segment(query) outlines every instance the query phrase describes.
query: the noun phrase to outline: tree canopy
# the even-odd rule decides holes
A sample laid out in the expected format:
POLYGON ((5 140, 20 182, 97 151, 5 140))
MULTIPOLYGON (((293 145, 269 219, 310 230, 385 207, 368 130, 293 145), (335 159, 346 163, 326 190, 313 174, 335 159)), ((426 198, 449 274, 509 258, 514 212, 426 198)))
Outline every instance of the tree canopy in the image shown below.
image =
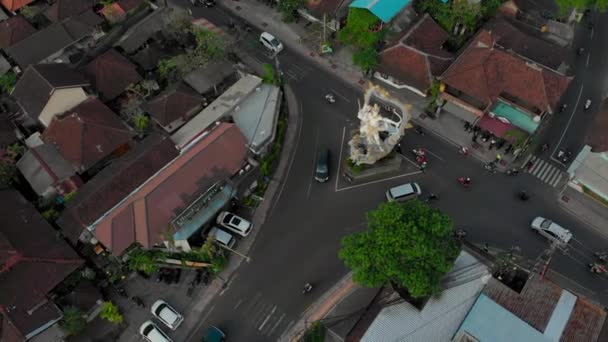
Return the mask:
POLYGON ((404 203, 392 202, 382 204, 376 209, 367 213, 368 230, 350 235, 344 238, 339 256, 354 273, 353 279, 364 286, 375 287, 393 283, 408 290, 413 298, 422 298, 440 292, 440 283, 443 276, 451 269, 460 249, 453 238, 453 223, 447 215, 417 200, 411 200, 404 203))
POLYGON ((369 48, 375 46, 377 42, 381 39, 381 34, 372 29, 380 20, 370 12, 368 10, 356 8, 349 9, 346 26, 339 32, 339 38, 343 43, 351 45, 359 49, 369 48))
POLYGON ((558 5, 561 12, 564 13, 575 8, 580 9, 594 9, 604 12, 608 7, 608 0, 556 0, 557 5, 558 5))

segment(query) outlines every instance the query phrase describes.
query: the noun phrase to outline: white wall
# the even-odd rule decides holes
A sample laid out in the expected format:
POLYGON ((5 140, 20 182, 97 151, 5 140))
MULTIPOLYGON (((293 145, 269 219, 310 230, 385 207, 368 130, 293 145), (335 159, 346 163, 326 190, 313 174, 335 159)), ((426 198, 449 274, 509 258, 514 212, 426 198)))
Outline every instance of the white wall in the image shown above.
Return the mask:
POLYGON ((46 105, 43 109, 39 116, 40 122, 46 127, 48 127, 54 116, 62 113, 74 107, 87 99, 87 96, 82 87, 76 87, 74 88, 58 89, 54 91, 46 105))

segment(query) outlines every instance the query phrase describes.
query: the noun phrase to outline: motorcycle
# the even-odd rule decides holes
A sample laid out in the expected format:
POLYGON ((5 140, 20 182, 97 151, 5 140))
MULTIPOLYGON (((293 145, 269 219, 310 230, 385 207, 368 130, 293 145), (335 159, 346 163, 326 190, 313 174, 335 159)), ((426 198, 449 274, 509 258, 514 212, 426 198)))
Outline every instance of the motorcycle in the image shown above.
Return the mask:
POLYGON ((425 151, 421 148, 417 149, 413 149, 412 152, 413 152, 416 159, 417 164, 422 168, 426 168, 427 164, 427 160, 425 151))
POLYGON ((506 171, 507 175, 515 176, 519 174, 520 170, 515 168, 513 168, 506 171))
POLYGON ((602 274, 607 272, 606 266, 596 263, 589 263, 588 266, 591 272, 597 274, 602 274))
POLYGON ((588 110, 590 108, 591 104, 591 100, 589 99, 587 99, 584 106, 584 110, 588 110))
POLYGON ((145 307, 145 305, 143 301, 140 297, 134 296, 130 298, 133 299, 131 300, 137 304, 137 305, 141 307, 145 307))
POLYGON ((559 150, 557 155, 557 159, 563 162, 563 163, 567 163, 568 162, 570 158, 572 153, 570 151, 564 150, 559 150))
POLYGON ((581 56, 584 52, 584 48, 579 48, 577 51, 577 55, 581 56))
POLYGON ((459 177, 458 179, 457 177, 457 182, 461 184, 466 189, 468 189, 471 185, 471 179, 467 177, 459 177))
POLYGON ((303 291, 302 289, 302 294, 306 294, 310 293, 313 287, 310 283, 306 283, 304 286, 303 291))
POLYGON ((560 108, 560 112, 564 112, 567 108, 567 104, 562 104, 562 106, 560 108))
POLYGON ((328 103, 332 104, 336 102, 334 95, 330 93, 329 93, 325 95, 325 99, 328 103))
POLYGON ((594 256, 598 258, 600 261, 604 262, 608 260, 608 252, 594 252, 594 256))
POLYGON ((526 191, 521 191, 518 193, 518 197, 523 201, 527 201, 529 198, 529 196, 526 191))
POLYGON ((454 237, 461 239, 465 238, 467 234, 465 230, 463 229, 457 229, 454 233, 454 237))

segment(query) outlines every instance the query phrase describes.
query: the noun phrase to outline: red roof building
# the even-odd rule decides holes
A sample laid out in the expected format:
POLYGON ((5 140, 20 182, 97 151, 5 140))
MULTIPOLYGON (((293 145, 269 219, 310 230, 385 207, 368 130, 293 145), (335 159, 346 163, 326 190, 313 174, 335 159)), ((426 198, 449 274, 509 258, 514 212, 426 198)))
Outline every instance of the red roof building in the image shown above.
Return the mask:
POLYGON ((55 231, 36 209, 15 190, 0 190, 0 198, 3 202, 0 206, 0 215, 3 221, 0 227, 0 341, 24 341, 36 335, 52 325, 62 317, 62 312, 49 297, 50 292, 69 275, 81 266, 83 262, 64 240, 58 237, 55 231))
POLYGON ((183 82, 179 82, 177 85, 171 88, 149 101, 144 108, 159 125, 169 133, 173 132, 187 122, 189 118, 198 113, 203 105, 204 98, 183 82))
POLYGON ((398 88, 407 88, 419 94, 424 96, 436 76, 440 76, 452 63, 454 56, 443 48, 443 44, 448 40, 448 34, 426 13, 397 43, 389 47, 380 53, 379 57, 378 78, 398 88))
POLYGON ((107 101, 112 100, 125 91, 129 85, 140 82, 142 78, 137 71, 136 66, 114 49, 110 49, 105 53, 97 57, 86 66, 85 70, 85 74, 100 93, 101 98, 107 101))
POLYGON ((10 12, 14 12, 19 9, 33 2, 33 0, 0 0, 2 6, 10 12))
POLYGON ((0 48, 4 49, 9 47, 28 37, 37 31, 27 20, 21 16, 16 16, 8 19, 0 23, 0 48))
POLYGON ((531 61, 524 59, 512 52, 497 46, 495 38, 489 30, 481 30, 458 58, 441 76, 441 80, 445 87, 443 98, 449 101, 457 102, 462 106, 467 105, 470 111, 481 116, 499 97, 504 100, 528 111, 534 115, 540 115, 553 110, 572 79, 531 61))
POLYGON ((55 145, 60 153, 72 166, 76 172, 83 173, 116 151, 127 145, 135 134, 119 117, 100 101, 95 98, 90 98, 61 115, 54 117, 49 126, 42 134, 42 140, 47 143, 55 145))
POLYGON ((117 206, 109 210, 95 223, 94 232, 95 238, 115 255, 120 255, 132 244, 136 242, 147 248, 162 244, 166 239, 164 235, 168 232, 173 233, 170 227, 172 220, 202 194, 219 181, 232 177, 246 164, 248 150, 246 145, 247 141, 236 125, 228 123, 221 123, 198 142, 184 152, 128 196, 117 206))

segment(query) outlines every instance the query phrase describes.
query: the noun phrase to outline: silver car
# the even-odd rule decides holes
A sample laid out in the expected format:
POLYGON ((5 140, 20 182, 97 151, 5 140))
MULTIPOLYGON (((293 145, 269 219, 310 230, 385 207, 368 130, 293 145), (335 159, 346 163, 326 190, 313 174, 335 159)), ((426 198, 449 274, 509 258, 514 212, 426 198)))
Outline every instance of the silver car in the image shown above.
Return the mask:
POLYGON ((536 217, 531 224, 531 228, 546 238, 552 241, 561 245, 567 244, 572 238, 572 233, 568 230, 564 228, 552 221, 548 219, 541 217, 536 217))
POLYGON ((163 300, 158 300, 151 306, 151 313, 172 330, 174 330, 184 321, 184 317, 180 314, 167 303, 163 300))

